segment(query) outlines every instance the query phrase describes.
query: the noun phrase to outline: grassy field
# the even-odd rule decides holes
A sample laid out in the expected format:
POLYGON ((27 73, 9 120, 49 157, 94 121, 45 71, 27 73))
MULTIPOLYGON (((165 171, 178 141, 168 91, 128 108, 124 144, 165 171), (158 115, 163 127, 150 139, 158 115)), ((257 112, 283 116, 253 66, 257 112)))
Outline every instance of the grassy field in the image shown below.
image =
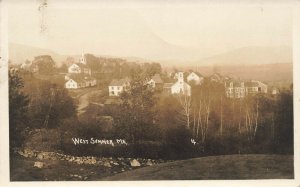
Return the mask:
POLYGON ((103 178, 100 180, 185 180, 226 179, 290 179, 294 178, 293 160, 293 156, 287 155, 228 155, 226 156, 215 156, 191 159, 161 164, 121 173, 114 176, 103 178))
POLYGON ((150 166, 123 172, 122 168, 118 167, 106 168, 106 167, 90 165, 80 165, 64 161, 59 161, 47 160, 45 168, 37 168, 33 167, 34 163, 36 160, 19 156, 14 157, 11 161, 11 181, 43 181, 48 180, 52 181, 87 180, 91 181, 96 180, 191 180, 214 179, 291 179, 294 177, 293 160, 293 156, 289 155, 228 155, 226 156, 216 156, 197 158, 166 163, 150 166))

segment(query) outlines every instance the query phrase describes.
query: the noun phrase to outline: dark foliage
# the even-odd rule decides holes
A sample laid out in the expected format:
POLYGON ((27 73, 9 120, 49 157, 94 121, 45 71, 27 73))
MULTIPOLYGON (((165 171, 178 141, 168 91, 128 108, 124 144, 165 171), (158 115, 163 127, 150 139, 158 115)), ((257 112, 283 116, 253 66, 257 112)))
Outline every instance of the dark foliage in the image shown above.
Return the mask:
POLYGON ((18 76, 20 75, 16 74, 9 73, 9 123, 10 143, 10 147, 17 147, 22 145, 26 134, 26 130, 28 130, 27 126, 29 122, 28 115, 27 116, 28 106, 29 100, 27 95, 26 95, 22 92, 23 84, 23 80, 18 76))

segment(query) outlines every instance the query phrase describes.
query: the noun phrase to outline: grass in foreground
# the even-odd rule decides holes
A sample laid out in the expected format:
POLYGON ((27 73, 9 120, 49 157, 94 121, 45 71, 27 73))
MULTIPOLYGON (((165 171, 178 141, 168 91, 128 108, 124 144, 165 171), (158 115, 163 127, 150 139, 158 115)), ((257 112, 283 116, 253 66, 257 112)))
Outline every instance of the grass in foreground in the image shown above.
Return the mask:
POLYGON ((56 180, 62 181, 83 180, 197 180, 220 179, 290 179, 294 178, 294 164, 292 155, 228 155, 224 156, 214 156, 190 159, 160 164, 124 172, 119 167, 109 168, 91 165, 80 165, 64 161, 54 161, 50 160, 46 162, 47 167, 41 169, 33 167, 35 160, 18 156, 11 159, 11 181, 42 181, 47 180, 51 181, 56 180))

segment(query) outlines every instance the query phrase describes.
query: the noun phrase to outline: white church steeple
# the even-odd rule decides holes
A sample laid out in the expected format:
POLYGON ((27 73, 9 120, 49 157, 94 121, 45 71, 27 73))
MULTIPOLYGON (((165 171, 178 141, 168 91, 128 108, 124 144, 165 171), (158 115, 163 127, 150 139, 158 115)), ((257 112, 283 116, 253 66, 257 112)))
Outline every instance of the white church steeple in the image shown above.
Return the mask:
POLYGON ((81 63, 86 65, 86 61, 85 54, 83 52, 82 55, 80 59, 80 63, 81 63))

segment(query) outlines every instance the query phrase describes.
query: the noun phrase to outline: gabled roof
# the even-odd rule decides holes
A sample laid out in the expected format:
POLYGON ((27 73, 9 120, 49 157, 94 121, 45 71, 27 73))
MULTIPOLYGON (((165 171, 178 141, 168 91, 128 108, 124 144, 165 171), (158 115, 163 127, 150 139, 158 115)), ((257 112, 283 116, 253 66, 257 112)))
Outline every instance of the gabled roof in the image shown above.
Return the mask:
POLYGON ((90 69, 88 66, 82 63, 74 63, 69 66, 69 67, 75 64, 76 65, 80 67, 81 68, 89 68, 90 69))
POLYGON ((70 79, 74 80, 75 82, 80 83, 82 82, 95 80, 96 79, 88 75, 78 74, 70 74, 68 75, 70 79))
POLYGON ((198 72, 191 71, 188 76, 193 73, 200 77, 205 77, 203 75, 198 72))
POLYGON ((216 78, 221 79, 222 77, 222 75, 218 73, 215 73, 209 77, 212 78, 216 78))
POLYGON ((127 78, 122 78, 124 79, 114 79, 110 82, 109 86, 123 86, 125 84, 130 82, 131 81, 127 78))
MULTIPOLYGON (((225 81, 226 85, 226 87, 230 87, 231 82, 233 85, 233 87, 242 87, 242 83, 245 83, 243 81, 231 80, 229 81, 225 81)), ((245 87, 245 84, 244 85, 245 87)))

